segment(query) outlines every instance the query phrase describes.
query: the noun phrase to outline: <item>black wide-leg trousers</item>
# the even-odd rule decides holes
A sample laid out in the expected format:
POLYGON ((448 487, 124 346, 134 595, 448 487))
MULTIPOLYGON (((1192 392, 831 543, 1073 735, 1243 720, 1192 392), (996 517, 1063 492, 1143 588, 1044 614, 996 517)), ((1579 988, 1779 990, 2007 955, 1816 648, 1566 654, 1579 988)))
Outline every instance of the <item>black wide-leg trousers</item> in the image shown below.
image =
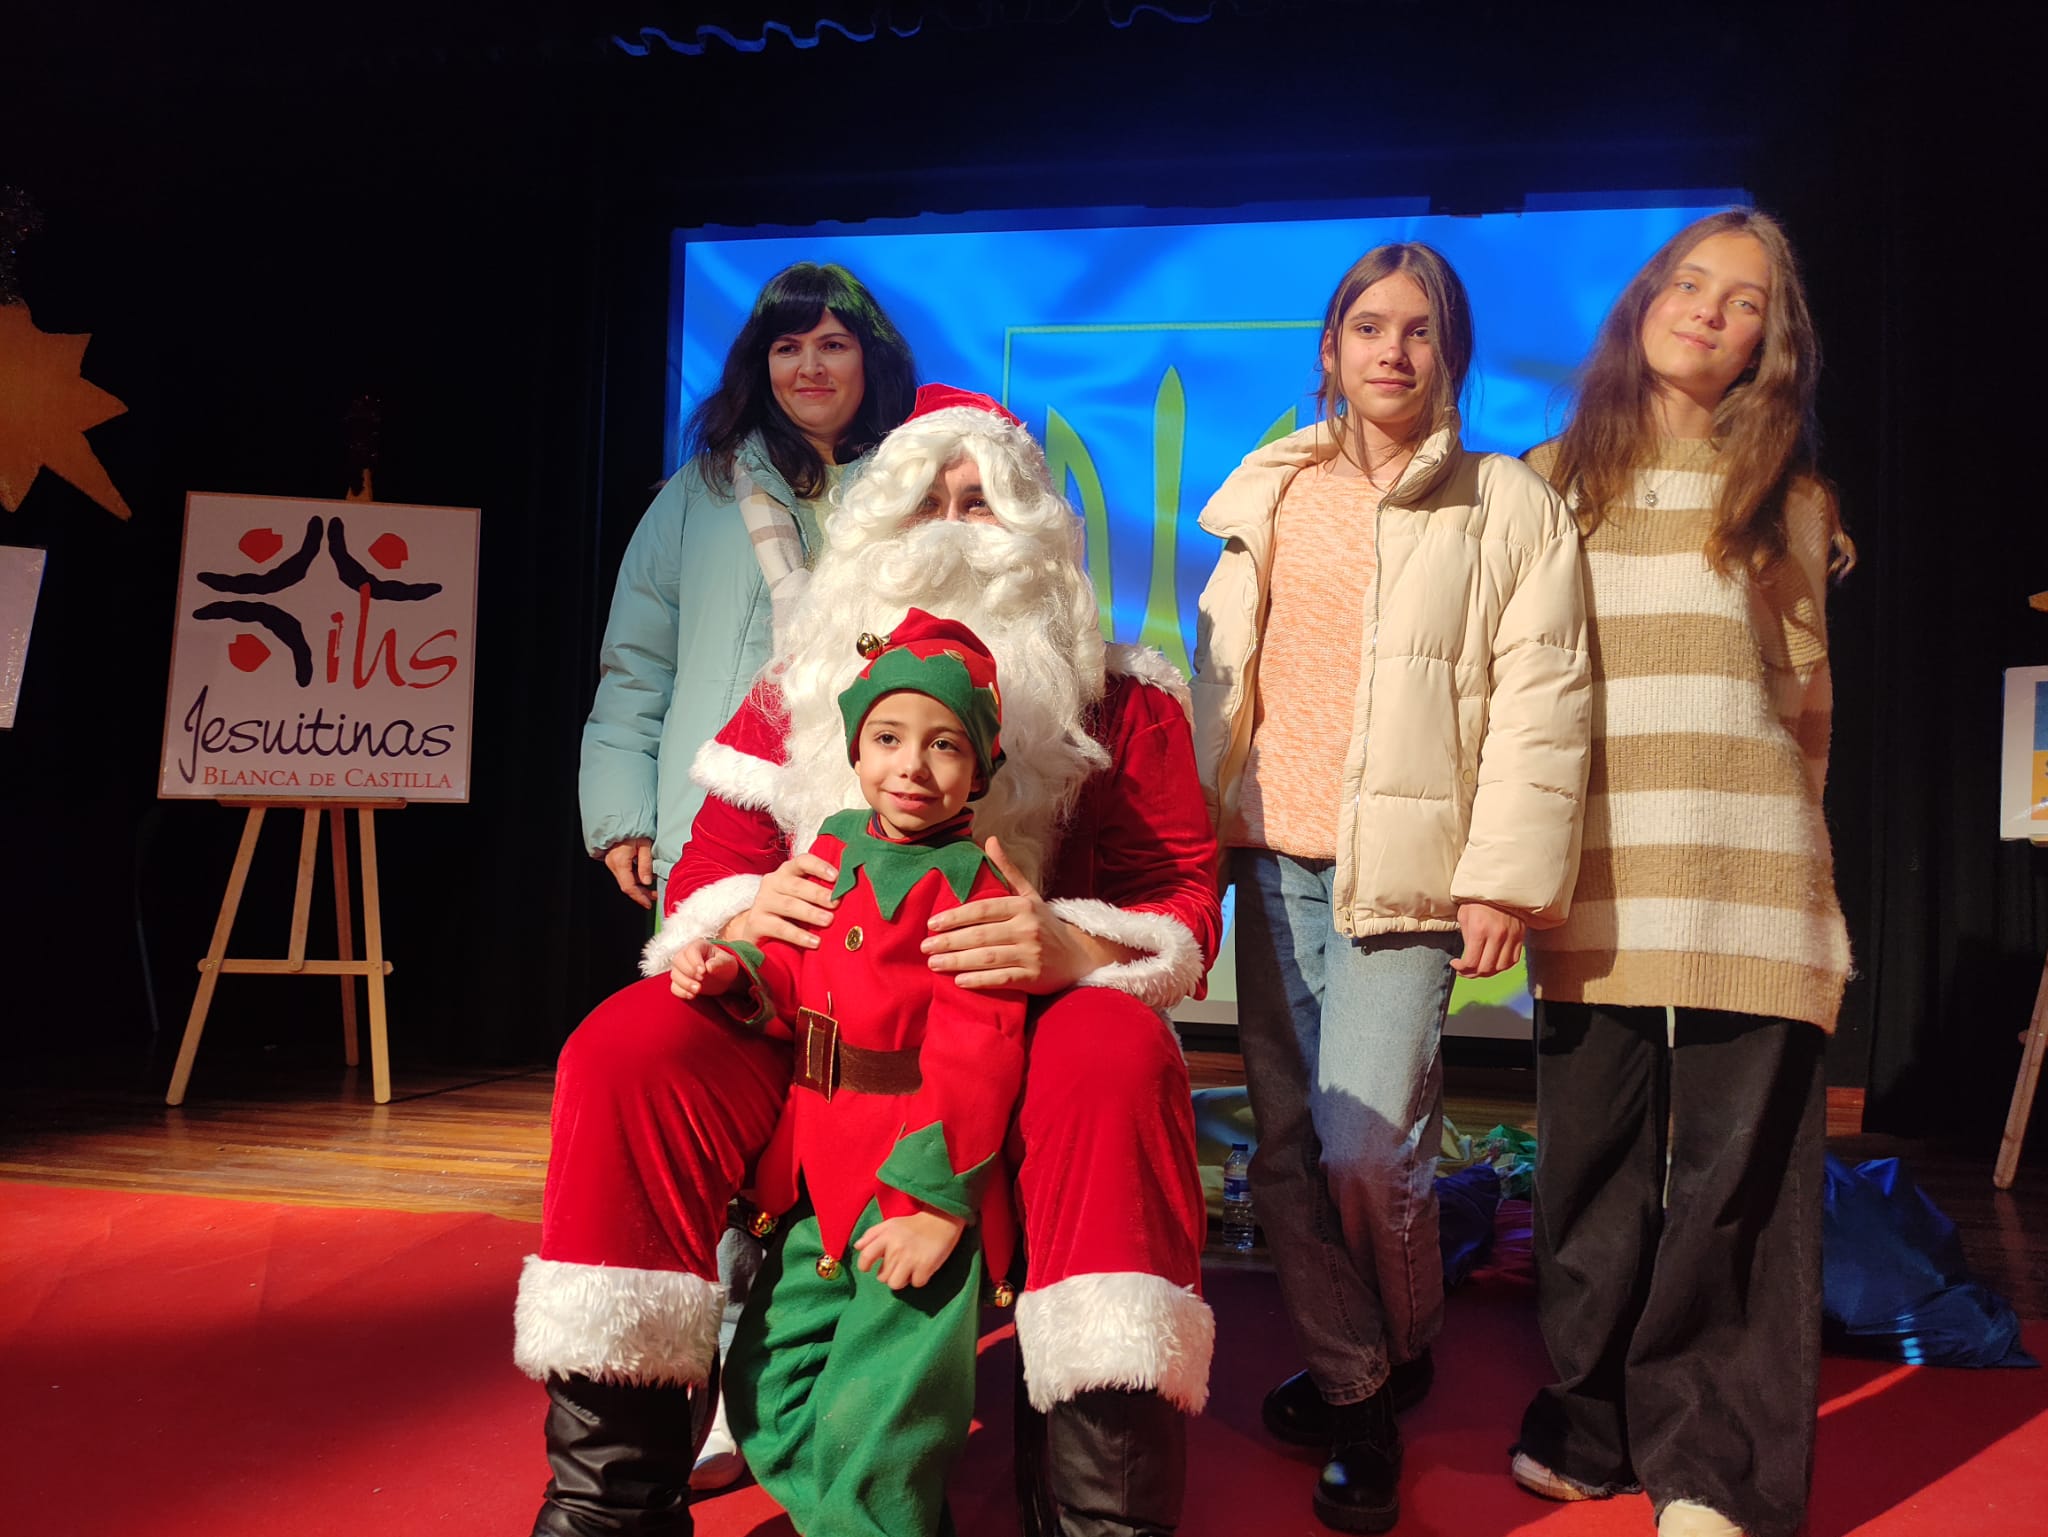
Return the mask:
POLYGON ((1818 1396, 1825 1101, 1822 1032, 1810 1024, 1736 1013, 1678 1008, 1673 1032, 1665 1009, 1541 1002, 1537 1006, 1538 1130, 1534 1228, 1540 1323, 1558 1381, 1537 1394, 1524 1415, 1519 1448, 1551 1469, 1605 1493, 1643 1486, 1658 1508, 1686 1499, 1718 1511, 1754 1537, 1791 1537, 1803 1517, 1810 1482, 1818 1396))

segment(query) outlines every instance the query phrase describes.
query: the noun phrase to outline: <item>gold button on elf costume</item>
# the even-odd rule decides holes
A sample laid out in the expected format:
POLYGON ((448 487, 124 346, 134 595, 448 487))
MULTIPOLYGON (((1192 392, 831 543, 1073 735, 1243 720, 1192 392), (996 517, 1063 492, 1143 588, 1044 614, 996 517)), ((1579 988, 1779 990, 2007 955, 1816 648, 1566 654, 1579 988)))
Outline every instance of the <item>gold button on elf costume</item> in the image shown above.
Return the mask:
POLYGON ((845 948, 849 951, 858 951, 865 939, 860 925, 850 927, 845 937, 845 948))

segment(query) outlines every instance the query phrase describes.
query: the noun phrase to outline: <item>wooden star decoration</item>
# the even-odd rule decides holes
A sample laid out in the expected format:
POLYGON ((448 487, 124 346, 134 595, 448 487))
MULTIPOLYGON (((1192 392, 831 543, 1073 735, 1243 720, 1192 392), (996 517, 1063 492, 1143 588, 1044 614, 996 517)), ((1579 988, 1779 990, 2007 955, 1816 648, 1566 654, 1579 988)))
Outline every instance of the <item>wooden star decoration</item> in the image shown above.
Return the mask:
POLYGON ((36 328, 25 304, 0 304, 0 506, 11 512, 17 510, 43 467, 53 471, 117 517, 126 520, 132 514, 84 436, 86 430, 126 411, 122 401, 80 377, 80 366, 91 335, 46 333, 36 328))

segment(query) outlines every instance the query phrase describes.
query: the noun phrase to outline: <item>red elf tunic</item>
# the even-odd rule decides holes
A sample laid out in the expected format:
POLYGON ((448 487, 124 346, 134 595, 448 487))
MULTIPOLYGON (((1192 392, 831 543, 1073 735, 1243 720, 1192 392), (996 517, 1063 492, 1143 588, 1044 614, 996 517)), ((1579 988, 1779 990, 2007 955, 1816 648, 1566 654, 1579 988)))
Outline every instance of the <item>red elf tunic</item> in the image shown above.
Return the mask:
POLYGON ((790 1027, 797 1038, 796 1078, 777 1129, 755 1168, 754 1199, 770 1215, 786 1213, 806 1187, 817 1215, 823 1253, 845 1261, 859 1216, 874 1199, 885 1218, 909 1214, 921 1205, 973 1222, 979 1214, 990 1277, 1005 1278, 1016 1243, 1008 1182, 998 1164, 1023 1076, 1024 995, 1013 990, 969 990, 931 969, 921 947, 931 916, 962 903, 1006 894, 1009 888, 972 839, 963 816, 930 841, 898 842, 876 835, 870 814, 849 810, 827 819, 812 851, 839 868, 834 915, 814 951, 771 940, 762 945, 716 942, 739 959, 751 985, 751 997, 727 995, 726 1008, 751 1028, 790 1027), (897 1092, 862 1091, 850 1053, 884 1053, 914 1055, 917 1087, 897 1092))

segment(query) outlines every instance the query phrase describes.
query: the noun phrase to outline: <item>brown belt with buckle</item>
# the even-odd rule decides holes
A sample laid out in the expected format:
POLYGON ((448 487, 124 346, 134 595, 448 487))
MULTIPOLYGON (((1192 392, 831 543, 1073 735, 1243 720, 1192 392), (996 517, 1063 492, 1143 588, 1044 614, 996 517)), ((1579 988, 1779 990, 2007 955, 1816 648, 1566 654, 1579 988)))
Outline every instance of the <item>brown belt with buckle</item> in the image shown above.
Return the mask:
POLYGON ((800 1007, 795 1027, 795 1086, 810 1089, 829 1100, 838 1089, 881 1096, 914 1093, 922 1084, 918 1050, 912 1049, 887 1051, 859 1048, 841 1042, 839 1023, 827 1013, 800 1007))

